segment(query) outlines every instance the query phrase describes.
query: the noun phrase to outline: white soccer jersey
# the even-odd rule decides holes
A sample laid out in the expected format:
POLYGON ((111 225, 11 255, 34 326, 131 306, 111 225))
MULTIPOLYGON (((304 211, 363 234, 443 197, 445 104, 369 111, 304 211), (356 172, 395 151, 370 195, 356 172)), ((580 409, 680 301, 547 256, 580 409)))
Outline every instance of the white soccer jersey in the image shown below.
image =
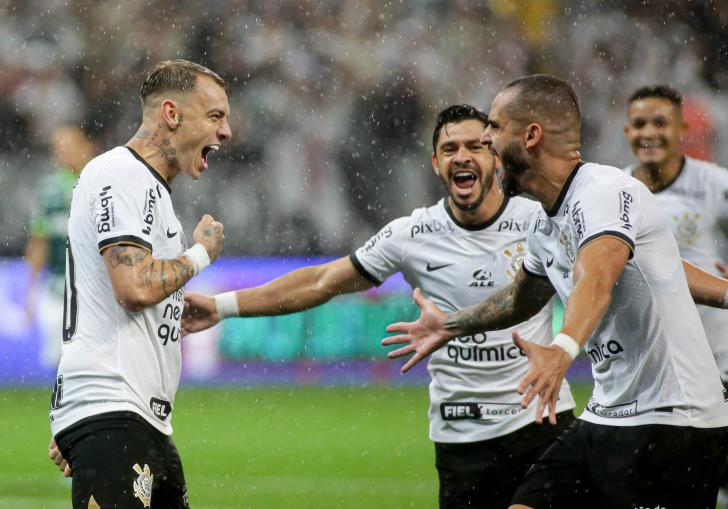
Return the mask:
MULTIPOLYGON (((726 236, 721 229, 721 223, 728 221, 728 170, 711 163, 685 157, 683 166, 676 179, 661 191, 654 193, 658 202, 666 216, 677 241, 681 256, 685 259, 706 271, 722 277, 715 265, 715 261, 725 261, 728 253, 726 236)), ((710 345, 724 379, 728 381, 728 313, 720 309, 699 305, 698 310, 710 345)), ((627 167, 627 172, 633 176, 636 166, 627 167)))
POLYGON ((541 211, 530 236, 523 269, 536 276, 547 276, 565 303, 573 288, 572 271, 579 248, 606 234, 620 239, 630 247, 633 254, 613 288, 611 304, 584 348, 591 363, 596 386, 581 419, 600 424, 631 426, 646 424, 665 424, 708 428, 728 425, 728 406, 724 401, 719 371, 711 354, 697 311, 690 295, 676 242, 655 198, 643 184, 616 168, 586 162, 577 167, 566 182, 556 203, 550 212, 541 211))
POLYGON ((131 411, 139 414, 162 433, 171 434, 171 412, 179 381, 181 361, 180 338, 180 320, 183 304, 183 288, 158 304, 135 314, 126 311, 116 302, 108 273, 101 252, 105 248, 119 244, 131 244, 149 250, 156 259, 174 259, 185 251, 185 240, 180 224, 173 211, 169 187, 165 180, 137 154, 127 147, 118 147, 93 159, 85 168, 74 191, 69 221, 69 240, 63 350, 51 405, 51 427, 54 434, 86 417, 113 411, 131 411))
MULTIPOLYGON (((350 257, 358 270, 373 283, 377 284, 399 271, 412 287, 417 287, 443 311, 450 312, 480 302, 511 281, 521 265, 526 245, 525 236, 540 208, 537 203, 523 198, 506 199, 497 214, 487 223, 476 226, 459 223, 452 214, 445 199, 428 208, 417 209, 409 216, 392 221, 350 257)), ((431 355, 428 365, 430 376, 430 437, 433 441, 447 443, 466 443, 495 438, 514 431, 535 421, 535 408, 523 410, 517 388, 528 369, 526 358, 514 344, 509 329, 453 338, 446 346, 431 355)), ((550 303, 530 320, 515 327, 525 338, 544 344, 552 342, 550 303)), ((559 412, 575 407, 568 385, 564 382, 557 407, 559 412)))

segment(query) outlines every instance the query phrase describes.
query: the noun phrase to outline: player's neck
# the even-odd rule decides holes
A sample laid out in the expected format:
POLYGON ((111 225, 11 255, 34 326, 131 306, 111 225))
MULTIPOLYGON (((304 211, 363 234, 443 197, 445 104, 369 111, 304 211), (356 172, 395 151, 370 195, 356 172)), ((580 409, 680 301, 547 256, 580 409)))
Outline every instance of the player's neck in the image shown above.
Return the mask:
POLYGON ((678 176, 684 164, 684 154, 678 157, 672 158, 666 161, 662 164, 644 164, 640 163, 633 174, 635 178, 641 181, 653 192, 661 190, 669 186, 678 176))
POLYGON ((524 190, 536 198, 547 212, 553 208, 560 196, 564 187, 572 174, 581 162, 578 150, 569 159, 561 158, 553 158, 538 165, 534 165, 533 169, 536 176, 527 188, 524 185, 524 190))
POLYGON ((145 162, 164 178, 169 185, 179 172, 179 165, 176 158, 172 140, 169 139, 168 133, 158 126, 151 128, 147 124, 142 124, 133 138, 126 143, 126 146, 132 149, 145 160, 145 162))

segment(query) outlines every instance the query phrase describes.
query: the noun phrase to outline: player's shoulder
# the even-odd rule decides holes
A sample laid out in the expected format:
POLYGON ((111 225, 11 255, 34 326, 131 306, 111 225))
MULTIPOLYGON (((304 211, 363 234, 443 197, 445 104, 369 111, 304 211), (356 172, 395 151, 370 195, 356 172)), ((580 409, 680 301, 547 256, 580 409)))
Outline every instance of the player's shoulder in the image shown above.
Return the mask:
POLYGON ((534 216, 543 211, 543 208, 539 201, 519 196, 510 198, 504 213, 508 214, 525 215, 530 215, 534 216))
POLYGON ((591 194, 595 194, 615 188, 618 189, 630 186, 639 186, 640 182, 625 171, 617 167, 613 166, 590 162, 585 162, 578 167, 574 180, 574 188, 576 192, 583 192, 591 194))
POLYGON ((686 177, 709 185, 712 183, 728 184, 728 169, 713 162, 692 158, 686 156, 684 166, 686 177))
POLYGON ((90 185, 96 184, 113 185, 117 187, 126 187, 133 188, 146 183, 152 176, 144 163, 137 158, 131 150, 126 147, 116 147, 93 158, 86 166, 81 174, 80 182, 90 185))
POLYGON ((401 234, 413 239, 427 234, 444 232, 454 230, 445 208, 444 200, 441 200, 435 204, 427 207, 420 207, 415 209, 407 216, 400 217, 390 222, 387 226, 392 229, 394 234, 401 234))

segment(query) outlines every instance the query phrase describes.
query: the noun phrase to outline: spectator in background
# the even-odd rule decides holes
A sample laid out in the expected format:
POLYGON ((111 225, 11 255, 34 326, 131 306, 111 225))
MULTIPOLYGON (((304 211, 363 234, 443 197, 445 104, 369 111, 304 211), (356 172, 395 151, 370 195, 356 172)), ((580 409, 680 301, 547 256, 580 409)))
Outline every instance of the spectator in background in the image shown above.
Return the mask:
POLYGON ((53 160, 57 168, 54 172, 42 178, 38 183, 34 199, 29 241, 26 246, 25 255, 30 271, 30 283, 26 303, 29 322, 37 317, 40 330, 39 360, 42 367, 55 368, 60 358, 63 322, 64 277, 66 268, 65 256, 68 216, 70 209, 73 188, 83 168, 94 154, 94 144, 79 126, 69 126, 56 127, 51 136, 50 143, 53 160), (45 268, 48 272, 47 277, 42 279, 41 274, 45 268))
MULTIPOLYGON (((723 227, 728 223, 728 170, 713 164, 686 156, 681 145, 688 127, 683 115, 683 101, 680 92, 666 85, 640 87, 629 97, 628 118, 624 131, 637 162, 627 168, 627 172, 645 184, 655 195, 677 241, 682 258, 715 275, 728 276, 728 267, 724 264, 728 243, 723 227)), ((724 382, 728 382, 728 314, 724 310, 698 305, 700 317, 724 382)))

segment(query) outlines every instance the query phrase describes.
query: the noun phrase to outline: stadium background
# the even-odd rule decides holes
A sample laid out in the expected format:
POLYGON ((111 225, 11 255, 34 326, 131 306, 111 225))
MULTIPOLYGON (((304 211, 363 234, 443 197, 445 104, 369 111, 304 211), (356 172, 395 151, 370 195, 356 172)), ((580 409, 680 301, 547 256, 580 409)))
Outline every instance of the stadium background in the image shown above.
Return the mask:
MULTIPOLYGON (((159 60, 180 57, 198 61, 220 72, 231 84, 233 142, 214 156, 210 170, 199 182, 174 182, 174 198, 185 229, 190 232, 203 213, 211 213, 226 225, 226 258, 209 269, 189 287, 210 292, 257 284, 297 267, 350 253, 388 221, 438 199, 442 192, 429 164, 431 126, 438 111, 451 103, 466 102, 486 108, 497 89, 515 77, 532 72, 551 72, 573 82, 584 111, 583 158, 621 166, 632 160, 622 133, 627 95, 639 85, 665 81, 684 91, 691 130, 685 146, 693 155, 728 163, 728 100, 722 92, 728 84, 728 6, 725 2, 556 0, 271 1, 267 0, 157 1, 0 0, 0 424, 0 508, 67 507, 69 486, 44 457, 48 439, 47 406, 53 372, 38 365, 38 325, 23 319, 28 275, 22 257, 37 178, 54 170, 48 152, 48 136, 54 127, 68 123, 82 124, 103 151, 130 138, 139 121, 138 89, 144 69, 159 60)), ((274 319, 232 320, 210 332, 184 340, 185 366, 175 419, 175 436, 186 466, 192 501, 195 508, 270 507, 436 507, 436 484, 432 446, 427 439, 425 370, 401 376, 377 343, 387 322, 414 315, 404 282, 395 278, 376 291, 338 299, 317 310, 274 319)), ((588 391, 588 367, 581 363, 572 373, 582 404, 588 391)))

